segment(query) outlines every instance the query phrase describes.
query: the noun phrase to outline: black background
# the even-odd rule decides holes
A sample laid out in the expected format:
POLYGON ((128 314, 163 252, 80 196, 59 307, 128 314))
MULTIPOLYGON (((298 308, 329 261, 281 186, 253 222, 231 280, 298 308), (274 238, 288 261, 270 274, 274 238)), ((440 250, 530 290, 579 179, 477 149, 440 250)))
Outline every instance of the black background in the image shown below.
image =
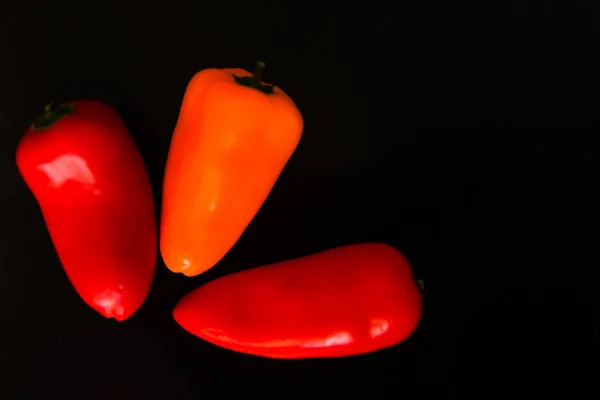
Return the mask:
POLYGON ((593 373, 592 352, 597 343, 592 273, 599 266, 597 225, 600 115, 597 54, 600 24, 600 7, 594 1, 415 2, 321 3, 318 7, 298 2, 229 3, 173 0, 164 2, 2 2, 0 9, 0 399, 79 398, 83 399, 192 398, 251 396, 282 399, 320 395, 344 398, 478 398, 555 393, 581 398, 593 373), (20 137, 48 102, 86 98, 106 100, 123 116, 147 164, 159 216, 161 183, 170 140, 185 86, 195 72, 206 67, 252 67, 256 60, 267 61, 266 80, 279 85, 295 100, 306 121, 303 139, 268 199, 239 242, 217 267, 193 279, 170 273, 159 260, 155 281, 146 303, 130 320, 120 323, 103 319, 80 301, 62 271, 37 204, 15 168, 14 151, 20 137), (275 361, 234 353, 203 342, 182 331, 171 318, 172 307, 185 294, 201 284, 228 273, 360 241, 383 241, 403 250, 426 285, 425 315, 414 336, 399 346, 369 355, 331 360, 275 361))

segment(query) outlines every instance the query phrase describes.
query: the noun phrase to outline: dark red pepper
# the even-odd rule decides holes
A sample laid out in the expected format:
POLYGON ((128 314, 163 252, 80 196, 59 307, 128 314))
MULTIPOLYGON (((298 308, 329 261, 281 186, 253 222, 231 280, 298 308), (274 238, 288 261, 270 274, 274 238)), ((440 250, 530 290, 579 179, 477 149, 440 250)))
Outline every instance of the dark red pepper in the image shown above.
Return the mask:
POLYGON ((48 106, 44 114, 36 120, 22 138, 17 150, 16 161, 21 174, 39 204, 47 227, 65 272, 78 293, 85 302, 105 317, 112 317, 120 321, 127 319, 142 305, 149 291, 154 276, 157 248, 155 217, 152 191, 143 160, 126 127, 119 116, 109 105, 98 101, 83 100, 56 106, 48 106))
POLYGON ((407 260, 398 250, 386 245, 369 243, 345 246, 297 259, 232 274, 210 282, 190 293, 179 302, 173 312, 175 320, 187 331, 207 341, 231 350, 266 357, 292 359, 348 356, 365 353, 395 345, 409 337, 416 327, 422 315, 422 296, 407 260))

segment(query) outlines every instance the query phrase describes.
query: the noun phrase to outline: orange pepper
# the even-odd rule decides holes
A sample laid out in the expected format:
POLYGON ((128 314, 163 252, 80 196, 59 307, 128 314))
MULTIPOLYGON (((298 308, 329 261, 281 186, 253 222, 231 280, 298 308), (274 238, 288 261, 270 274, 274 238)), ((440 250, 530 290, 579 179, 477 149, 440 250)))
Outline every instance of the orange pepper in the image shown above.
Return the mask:
POLYGON ((160 242, 161 254, 166 265, 172 272, 180 272, 187 276, 195 276, 213 267, 232 248, 261 207, 298 144, 303 132, 303 119, 295 104, 280 88, 261 82, 263 63, 258 63, 254 75, 244 69, 206 69, 197 73, 187 86, 172 139, 166 166, 163 188, 160 242))

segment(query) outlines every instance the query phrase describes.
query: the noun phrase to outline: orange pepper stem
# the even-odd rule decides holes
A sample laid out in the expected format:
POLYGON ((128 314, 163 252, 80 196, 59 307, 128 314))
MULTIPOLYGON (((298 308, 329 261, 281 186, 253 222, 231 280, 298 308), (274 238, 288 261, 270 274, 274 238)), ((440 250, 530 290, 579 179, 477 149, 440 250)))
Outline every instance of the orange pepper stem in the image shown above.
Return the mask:
POLYGON ((263 93, 268 95, 274 93, 274 86, 268 84, 262 83, 262 79, 264 74, 265 63, 261 61, 257 62, 253 76, 249 77, 240 77, 233 74, 234 79, 238 84, 258 90, 263 93))
POLYGON ((258 61, 255 67, 253 79, 253 87, 258 89, 261 85, 265 67, 265 63, 262 61, 258 61))
POLYGON ((33 126, 33 130, 36 131, 43 130, 49 128, 62 118, 72 113, 73 111, 73 106, 70 104, 61 105, 57 106, 50 102, 45 108, 44 114, 34 121, 33 126))

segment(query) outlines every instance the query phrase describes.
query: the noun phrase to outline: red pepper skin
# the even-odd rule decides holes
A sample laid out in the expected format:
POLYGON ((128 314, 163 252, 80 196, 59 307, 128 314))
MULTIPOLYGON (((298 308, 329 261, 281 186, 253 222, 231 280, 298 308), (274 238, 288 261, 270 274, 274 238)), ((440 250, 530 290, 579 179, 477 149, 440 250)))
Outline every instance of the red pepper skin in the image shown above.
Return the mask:
POLYGON ((211 343, 234 351, 271 358, 290 359, 339 357, 366 353, 396 345, 410 336, 415 329, 422 315, 422 296, 406 259, 398 250, 383 244, 368 243, 340 247, 301 258, 231 274, 205 284, 181 299, 173 311, 174 319, 187 331, 211 343))
POLYGON ((52 108, 47 108, 46 113, 31 126, 19 143, 16 154, 16 160, 20 173, 39 204, 48 230, 64 270, 80 297, 91 307, 105 317, 121 321, 130 317, 143 303, 149 291, 154 276, 157 250, 156 227, 152 190, 143 160, 126 127, 116 112, 108 104, 90 100, 82 100, 52 108))

